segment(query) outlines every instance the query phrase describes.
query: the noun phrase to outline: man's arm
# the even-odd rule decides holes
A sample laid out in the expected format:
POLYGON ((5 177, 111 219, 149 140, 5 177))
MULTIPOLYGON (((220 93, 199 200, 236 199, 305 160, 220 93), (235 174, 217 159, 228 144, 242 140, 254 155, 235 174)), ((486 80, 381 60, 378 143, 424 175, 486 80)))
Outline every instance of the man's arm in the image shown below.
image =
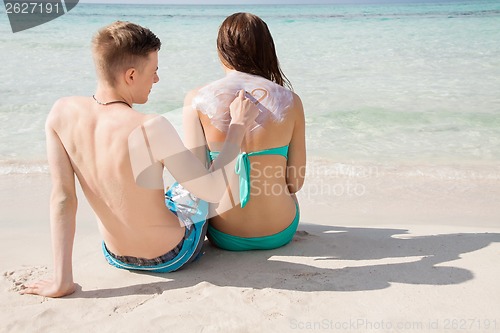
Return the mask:
POLYGON ((204 132, 199 118, 196 110, 192 106, 192 98, 196 95, 197 91, 196 90, 188 93, 185 98, 183 110, 183 114, 184 144, 192 153, 198 157, 202 164, 207 165, 207 144, 204 132))
POLYGON ((164 185, 155 181, 156 173, 148 173, 149 169, 161 162, 178 182, 197 197, 209 202, 219 202, 227 188, 225 174, 233 172, 236 158, 239 152, 246 128, 254 121, 259 112, 255 105, 245 98, 242 91, 231 105, 232 118, 221 153, 208 170, 191 151, 187 149, 171 123, 163 117, 156 117, 147 121, 141 126, 133 131, 129 137, 129 149, 132 167, 137 184, 149 188, 161 189, 164 185))
POLYGON ((57 102, 49 115, 46 124, 46 130, 47 152, 52 184, 52 190, 50 200, 50 214, 51 232, 54 267, 54 278, 51 280, 43 280, 27 286, 22 292, 24 294, 34 294, 51 297, 60 297, 71 294, 75 291, 75 285, 73 281, 72 266, 72 254, 76 220, 77 200, 75 186, 75 182, 74 171, 66 151, 56 132, 55 133, 53 125, 57 120, 57 113, 61 112, 57 108, 57 102))

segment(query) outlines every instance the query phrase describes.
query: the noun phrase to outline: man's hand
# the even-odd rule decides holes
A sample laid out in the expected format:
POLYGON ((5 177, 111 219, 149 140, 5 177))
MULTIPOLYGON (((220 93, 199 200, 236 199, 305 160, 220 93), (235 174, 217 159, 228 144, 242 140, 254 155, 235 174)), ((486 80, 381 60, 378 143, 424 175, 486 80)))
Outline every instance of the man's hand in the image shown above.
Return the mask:
POLYGON ((76 284, 72 282, 62 285, 57 284, 52 280, 42 280, 27 286, 19 292, 22 294, 31 294, 55 298, 60 297, 66 296, 72 294, 76 289, 76 284))
POLYGON ((245 91, 241 90, 238 95, 233 101, 230 106, 231 124, 236 124, 243 125, 245 129, 252 125, 259 114, 259 110, 255 104, 251 101, 245 97, 245 91))

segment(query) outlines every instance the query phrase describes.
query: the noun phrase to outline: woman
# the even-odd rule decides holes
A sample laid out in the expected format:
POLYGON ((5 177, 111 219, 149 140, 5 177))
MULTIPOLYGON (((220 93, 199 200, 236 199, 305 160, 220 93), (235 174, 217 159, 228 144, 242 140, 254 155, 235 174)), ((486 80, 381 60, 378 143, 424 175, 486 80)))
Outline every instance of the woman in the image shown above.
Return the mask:
POLYGON ((218 247, 235 251, 276 248, 291 242, 299 221, 299 209, 295 194, 303 185, 306 161, 304 112, 300 98, 284 86, 291 86, 280 68, 272 37, 265 22, 258 17, 248 13, 236 13, 225 19, 219 30, 217 44, 219 58, 226 73, 225 77, 189 93, 185 99, 184 118, 185 144, 204 162, 215 159, 225 139, 230 118, 228 106, 237 91, 243 89, 248 92, 248 98, 256 104, 260 112, 255 124, 246 131, 234 173, 226 174, 230 184, 239 184, 239 194, 227 191, 220 204, 211 206, 211 218, 208 233, 209 240, 218 247), (209 148, 210 156, 206 155, 205 147, 209 148))

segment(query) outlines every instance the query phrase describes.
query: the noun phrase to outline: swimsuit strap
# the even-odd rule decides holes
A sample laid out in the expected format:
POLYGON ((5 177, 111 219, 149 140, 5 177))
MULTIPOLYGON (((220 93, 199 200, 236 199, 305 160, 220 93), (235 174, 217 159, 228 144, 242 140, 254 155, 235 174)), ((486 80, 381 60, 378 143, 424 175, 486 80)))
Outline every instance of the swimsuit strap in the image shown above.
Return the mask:
POLYGON ((243 152, 238 155, 235 167, 235 173, 239 176, 240 196, 241 208, 245 207, 250 197, 250 163, 249 158, 250 156, 267 155, 277 155, 284 156, 286 159, 288 155, 288 146, 284 146, 249 153, 243 152))
POLYGON ((288 158, 288 145, 285 146, 272 148, 259 151, 252 152, 248 153, 248 156, 268 155, 279 155, 288 158))
MULTIPOLYGON (((288 158, 288 145, 285 146, 267 149, 259 151, 247 153, 249 155, 247 156, 266 155, 280 155, 286 157, 284 158, 288 158)), ((212 161, 216 158, 217 158, 220 153, 221 152, 213 151, 208 151, 208 156, 210 161, 212 161)))
POLYGON ((235 167, 235 173, 239 176, 240 200, 242 209, 246 205, 249 199, 250 193, 250 164, 248 156, 250 156, 245 152, 238 155, 235 167))

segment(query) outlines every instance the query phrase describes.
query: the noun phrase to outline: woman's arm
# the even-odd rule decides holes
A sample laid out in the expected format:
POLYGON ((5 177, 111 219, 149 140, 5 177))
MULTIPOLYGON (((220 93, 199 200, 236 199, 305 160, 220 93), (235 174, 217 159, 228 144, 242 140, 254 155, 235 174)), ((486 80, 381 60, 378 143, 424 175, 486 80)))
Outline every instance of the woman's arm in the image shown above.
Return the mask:
POLYGON ((303 186, 306 170, 306 154, 305 131, 305 118, 302 103, 299 97, 294 93, 294 98, 293 113, 295 117, 295 122, 291 140, 289 146, 287 166, 287 181, 289 192, 293 194, 299 191, 303 186))

